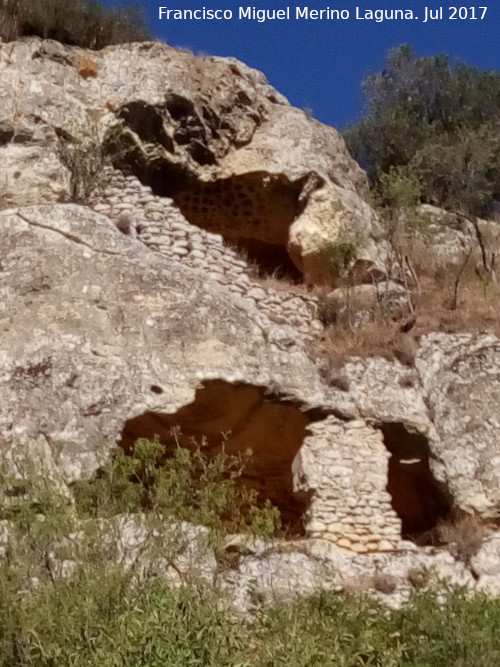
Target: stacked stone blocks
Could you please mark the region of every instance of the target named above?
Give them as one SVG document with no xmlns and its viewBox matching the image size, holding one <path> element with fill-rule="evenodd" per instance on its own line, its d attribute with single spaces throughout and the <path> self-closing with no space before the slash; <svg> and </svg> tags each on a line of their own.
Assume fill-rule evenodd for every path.
<svg viewBox="0 0 500 667">
<path fill-rule="evenodd" d="M 391 497 L 387 491 L 388 461 L 390 454 L 384 444 L 382 434 L 361 420 L 355 420 L 345 423 L 331 416 L 325 420 L 311 424 L 308 428 L 308 435 L 293 464 L 294 486 L 297 491 L 305 491 L 312 494 L 306 531 L 309 537 L 328 539 L 341 547 L 360 553 L 391 550 L 399 548 L 401 541 L 401 521 L 391 506 Z"/>
<path fill-rule="evenodd" d="M 188 222 L 171 199 L 153 194 L 150 187 L 142 185 L 136 177 L 107 167 L 100 178 L 99 190 L 94 193 L 90 203 L 93 210 L 109 217 L 122 232 L 133 235 L 152 250 L 158 252 L 173 261 L 178 261 L 206 273 L 208 279 L 212 279 L 223 285 L 236 297 L 241 297 L 249 308 L 254 307 L 263 318 L 262 328 L 270 327 L 274 324 L 291 326 L 305 339 L 311 339 L 322 330 L 322 324 L 315 318 L 318 310 L 316 298 L 307 294 L 300 295 L 265 288 L 252 278 L 252 269 L 237 250 L 225 244 L 221 235 L 210 233 Z"/>
</svg>

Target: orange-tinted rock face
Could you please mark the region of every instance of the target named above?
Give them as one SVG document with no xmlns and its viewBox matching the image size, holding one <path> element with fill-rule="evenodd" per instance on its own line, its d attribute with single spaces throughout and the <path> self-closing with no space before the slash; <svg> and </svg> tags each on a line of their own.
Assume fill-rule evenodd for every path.
<svg viewBox="0 0 500 667">
<path fill-rule="evenodd" d="M 301 189 L 283 177 L 272 177 L 264 173 L 256 172 L 208 183 L 202 183 L 175 196 L 174 200 L 188 221 L 209 231 L 219 233 L 228 239 L 252 238 L 266 242 L 286 246 L 288 238 L 288 229 L 297 213 L 297 200 Z"/>
</svg>

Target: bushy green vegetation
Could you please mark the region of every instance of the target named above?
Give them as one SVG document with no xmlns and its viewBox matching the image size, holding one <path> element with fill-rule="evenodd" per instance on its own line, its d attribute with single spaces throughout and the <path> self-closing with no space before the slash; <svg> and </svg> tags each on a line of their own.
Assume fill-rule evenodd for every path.
<svg viewBox="0 0 500 667">
<path fill-rule="evenodd" d="M 368 172 L 372 185 L 383 190 L 385 176 L 394 168 L 404 169 L 408 178 L 418 182 L 423 201 L 467 214 L 478 215 L 487 214 L 500 196 L 500 72 L 482 71 L 461 63 L 452 63 L 446 55 L 418 58 L 408 45 L 389 51 L 383 71 L 366 77 L 363 86 L 366 109 L 364 118 L 346 132 L 345 137 L 352 154 Z"/>
<path fill-rule="evenodd" d="M 195 443 L 191 449 L 177 446 L 172 457 L 165 458 L 165 448 L 157 441 L 139 439 L 131 455 L 126 455 L 120 448 L 113 458 L 107 461 L 97 476 L 90 480 L 77 483 L 74 488 L 77 509 L 82 518 L 99 518 L 112 516 L 124 512 L 151 512 L 161 516 L 207 526 L 215 536 L 229 533 L 246 532 L 259 537 L 268 538 L 274 535 L 280 524 L 279 511 L 267 501 L 260 503 L 256 491 L 239 482 L 251 452 L 241 455 L 228 455 L 223 448 L 209 459 L 204 455 L 203 446 Z M 172 429 L 173 436 L 178 437 L 178 430 Z"/>
<path fill-rule="evenodd" d="M 365 239 L 362 233 L 343 227 L 339 231 L 334 241 L 326 244 L 325 249 L 331 273 L 331 281 L 335 282 L 342 278 L 346 278 L 348 274 L 350 266 L 360 248 L 364 245 Z"/>
<path fill-rule="evenodd" d="M 386 667 L 496 667 L 500 658 L 500 640 L 497 629 L 500 618 L 500 603 L 479 594 L 471 598 L 460 590 L 416 594 L 402 610 L 390 610 L 368 597 L 323 592 L 308 599 L 273 605 L 260 611 L 252 618 L 237 618 L 229 612 L 222 594 L 201 586 L 173 589 L 154 576 L 133 587 L 123 575 L 105 576 L 97 566 L 94 572 L 69 581 L 61 580 L 37 592 L 14 596 L 3 576 L 0 585 L 0 663 L 5 667 L 41 666 L 49 667 L 166 667 L 170 666 L 267 667 L 282 665 L 289 667 L 357 667 L 363 665 Z"/>
<path fill-rule="evenodd" d="M 500 641 L 495 630 L 495 623 L 499 620 L 500 603 L 479 595 L 469 597 L 463 589 L 448 589 L 444 584 L 440 592 L 434 591 L 414 594 L 409 603 L 399 610 L 389 610 L 368 597 L 326 593 L 322 593 L 287 607 L 282 605 L 270 610 L 262 618 L 257 630 L 265 658 L 256 665 L 289 665 L 304 667 L 311 665 L 350 667 L 362 665 L 377 665 L 381 667 L 443 667 L 494 667 L 500 656 Z"/>
<path fill-rule="evenodd" d="M 412 366 L 419 337 L 433 331 L 459 332 L 487 330 L 499 335 L 500 325 L 497 303 L 500 295 L 497 262 L 499 240 L 493 221 L 484 223 L 479 217 L 496 217 L 500 210 L 500 72 L 486 71 L 451 61 L 447 56 L 417 57 L 410 46 L 401 46 L 388 53 L 383 71 L 366 76 L 363 85 L 365 112 L 363 118 L 345 132 L 346 142 L 353 156 L 367 171 L 370 184 L 370 202 L 377 211 L 381 225 L 380 239 L 386 240 L 385 281 L 376 281 L 371 294 L 367 286 L 359 287 L 353 258 L 359 255 L 360 243 L 334 243 L 326 246 L 332 266 L 333 285 L 344 291 L 330 295 L 328 285 L 320 303 L 320 316 L 327 328 L 319 350 L 321 358 L 325 358 L 324 373 L 335 380 L 335 368 L 352 356 L 384 356 Z M 446 209 L 448 214 L 422 207 L 423 202 Z M 470 239 L 471 247 L 458 245 L 462 234 Z M 404 290 L 396 297 L 393 285 L 400 285 Z M 449 244 L 450 252 L 443 251 L 439 243 Z"/>
<path fill-rule="evenodd" d="M 100 49 L 108 45 L 150 39 L 140 5 L 130 5 L 118 8 L 107 8 L 93 0 L 0 0 L 0 38 L 9 41 L 25 36 L 35 35 L 43 38 L 52 39 L 68 44 L 93 49 Z"/>
<path fill-rule="evenodd" d="M 105 535 L 92 532 L 102 519 L 118 512 L 140 510 L 156 518 L 172 513 L 177 517 L 213 522 L 215 532 L 224 529 L 225 521 L 213 518 L 222 510 L 222 516 L 235 509 L 237 526 L 248 513 L 237 507 L 246 492 L 234 490 L 243 463 L 222 453 L 210 462 L 202 459 L 200 449 L 178 449 L 174 457 L 159 467 L 162 456 L 158 443 L 142 440 L 129 458 L 121 453 L 103 467 L 100 475 L 75 487 L 76 507 L 56 488 L 44 469 L 31 464 L 28 454 L 14 470 L 3 465 L 0 476 L 0 666 L 5 667 L 201 667 L 271 667 L 350 666 L 409 667 L 496 667 L 500 659 L 500 601 L 442 585 L 436 590 L 416 592 L 404 608 L 393 611 L 367 596 L 323 592 L 306 599 L 261 605 L 252 617 L 240 617 L 233 612 L 223 591 L 200 580 L 188 580 L 180 589 L 171 587 L 152 569 L 139 578 L 136 571 L 108 567 Z M 80 550 L 80 561 L 67 577 L 55 576 L 53 560 L 64 558 L 64 539 L 75 542 L 75 527 L 80 534 L 88 528 L 89 549 Z M 3 532 L 8 524 L 9 538 Z"/>
</svg>

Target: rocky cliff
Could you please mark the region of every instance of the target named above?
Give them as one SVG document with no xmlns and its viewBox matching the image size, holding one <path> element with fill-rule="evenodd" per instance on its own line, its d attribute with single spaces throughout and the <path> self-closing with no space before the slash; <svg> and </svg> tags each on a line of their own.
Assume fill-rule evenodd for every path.
<svg viewBox="0 0 500 667">
<path fill-rule="evenodd" d="M 339 379 L 326 372 L 317 348 L 324 331 L 317 297 L 305 286 L 336 280 L 328 252 L 329 245 L 362 236 L 349 265 L 353 280 L 374 285 L 387 279 L 386 248 L 376 214 L 364 200 L 365 178 L 336 131 L 295 110 L 259 73 L 232 59 L 199 58 L 158 43 L 135 44 L 88 52 L 31 37 L 0 46 L 0 290 L 0 444 L 5 451 L 18 442 L 40 451 L 55 480 L 69 489 L 79 478 L 92 476 L 117 444 L 128 451 L 137 438 L 158 436 L 168 451 L 172 445 L 171 428 L 179 425 L 184 439 L 206 437 L 209 451 L 216 452 L 224 432 L 228 452 L 254 452 L 244 479 L 280 508 L 291 535 L 304 540 L 311 555 L 272 555 L 267 564 L 277 578 L 292 568 L 314 567 L 323 558 L 347 576 L 392 570 L 403 583 L 414 566 L 432 562 L 460 579 L 492 587 L 500 568 L 493 534 L 500 510 L 500 341 L 490 332 L 430 333 L 416 340 L 410 365 L 378 357 L 345 359 Z M 438 548 L 415 546 L 443 520 L 462 515 L 473 516 L 488 524 L 492 538 L 466 567 Z M 256 577 L 251 556 L 241 566 L 242 582 Z M 261 280 L 261 272 L 273 272 L 293 280 Z"/>
</svg>

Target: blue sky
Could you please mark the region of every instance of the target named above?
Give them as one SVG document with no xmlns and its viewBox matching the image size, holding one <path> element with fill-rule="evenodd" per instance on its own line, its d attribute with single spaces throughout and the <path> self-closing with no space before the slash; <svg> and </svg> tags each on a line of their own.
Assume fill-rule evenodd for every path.
<svg viewBox="0 0 500 667">
<path fill-rule="evenodd" d="M 317 119 L 342 129 L 359 118 L 362 108 L 360 89 L 364 73 L 381 70 L 387 50 L 404 43 L 411 44 L 419 56 L 446 52 L 452 57 L 483 68 L 500 70 L 500 3 L 496 0 L 470 0 L 466 3 L 435 0 L 335 0 L 300 2 L 281 0 L 255 0 L 251 3 L 229 0 L 140 0 L 148 19 L 148 25 L 153 34 L 172 45 L 190 48 L 197 53 L 235 57 L 264 72 L 270 82 L 296 106 L 311 108 Z M 321 20 L 258 21 L 237 20 L 239 6 L 270 10 L 290 7 L 294 17 L 296 6 L 312 9 L 348 9 L 351 18 L 343 21 Z M 221 21 L 158 20 L 158 6 L 165 6 L 171 9 L 231 9 L 235 18 Z M 411 9 L 420 20 L 394 21 L 355 20 L 356 5 L 363 16 L 365 9 Z M 488 9 L 484 19 L 449 20 L 449 6 L 464 7 L 471 17 L 470 7 L 476 6 L 476 16 L 482 15 L 479 7 L 487 5 Z M 423 22 L 426 6 L 434 10 L 443 6 L 443 20 Z M 103 0 L 104 5 L 121 5 L 120 0 Z"/>
</svg>

